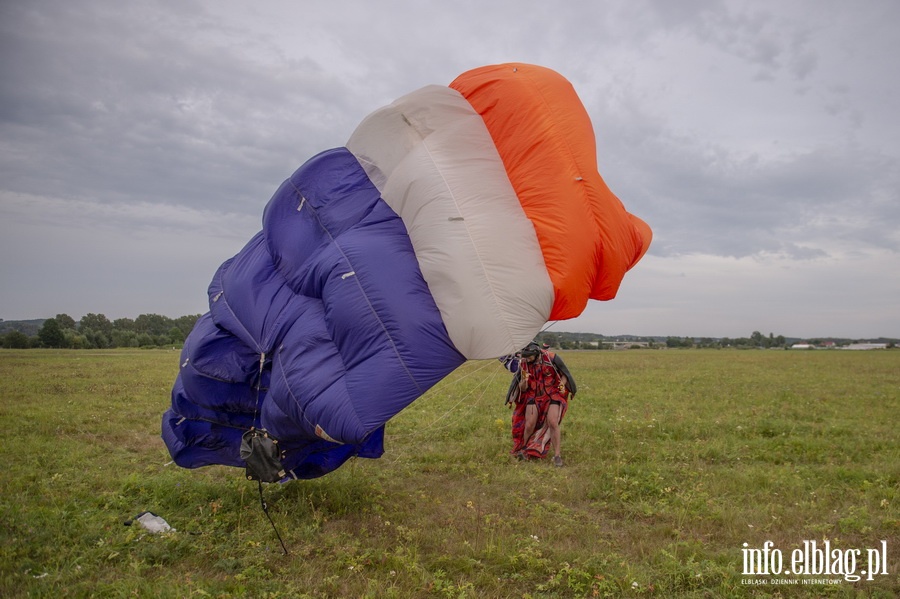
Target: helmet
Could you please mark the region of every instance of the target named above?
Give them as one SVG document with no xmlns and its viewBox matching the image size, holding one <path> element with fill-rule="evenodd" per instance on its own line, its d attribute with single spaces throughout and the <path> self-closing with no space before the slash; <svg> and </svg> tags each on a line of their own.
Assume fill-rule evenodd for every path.
<svg viewBox="0 0 900 599">
<path fill-rule="evenodd" d="M 536 343 L 533 342 L 528 344 L 525 348 L 522 349 L 521 353 L 522 357 L 537 356 L 540 354 L 540 346 Z"/>
</svg>

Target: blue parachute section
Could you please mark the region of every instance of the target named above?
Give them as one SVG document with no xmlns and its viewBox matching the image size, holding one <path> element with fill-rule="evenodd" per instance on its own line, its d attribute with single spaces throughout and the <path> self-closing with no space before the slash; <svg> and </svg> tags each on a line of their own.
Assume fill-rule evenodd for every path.
<svg viewBox="0 0 900 599">
<path fill-rule="evenodd" d="M 264 210 L 263 229 L 239 253 L 220 267 L 209 287 L 210 311 L 200 319 L 184 344 L 179 375 L 172 390 L 172 406 L 163 417 L 163 438 L 177 465 L 190 468 L 213 464 L 244 466 L 239 454 L 241 435 L 252 426 L 265 428 L 279 441 L 284 469 L 295 478 L 315 478 L 335 469 L 352 456 L 377 457 L 383 453 L 383 428 L 388 420 L 466 360 L 453 345 L 420 270 L 403 221 L 385 204 L 354 156 L 343 147 L 316 155 L 285 181 Z"/>
</svg>

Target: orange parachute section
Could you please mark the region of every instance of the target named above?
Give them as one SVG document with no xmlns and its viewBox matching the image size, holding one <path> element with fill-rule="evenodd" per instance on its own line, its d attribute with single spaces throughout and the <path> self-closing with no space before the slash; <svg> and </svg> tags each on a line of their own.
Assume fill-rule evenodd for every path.
<svg viewBox="0 0 900 599">
<path fill-rule="evenodd" d="M 555 292 L 555 301 L 549 320 L 573 319 L 583 311 L 589 299 L 606 300 L 614 298 L 625 274 L 646 253 L 653 235 L 645 222 L 626 211 L 622 203 L 609 189 L 598 172 L 594 132 L 589 116 L 571 84 L 555 71 L 535 65 L 511 63 L 476 68 L 461 75 L 449 85 L 462 94 L 483 119 L 500 155 L 512 185 L 527 216 L 533 224 Z M 560 200 L 548 202 L 547 197 Z"/>
</svg>

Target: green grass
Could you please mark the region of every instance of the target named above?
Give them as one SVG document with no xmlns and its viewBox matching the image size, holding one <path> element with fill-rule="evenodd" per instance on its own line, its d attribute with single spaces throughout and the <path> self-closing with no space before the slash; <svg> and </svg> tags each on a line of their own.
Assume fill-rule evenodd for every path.
<svg viewBox="0 0 900 599">
<path fill-rule="evenodd" d="M 466 364 L 389 423 L 383 459 L 353 461 L 324 478 L 265 487 L 269 510 L 291 553 L 285 557 L 260 507 L 256 488 L 239 469 L 215 467 L 189 471 L 173 465 L 159 437 L 160 420 L 179 364 L 173 351 L 0 351 L 0 411 L 5 437 L 0 447 L 0 596 L 67 597 L 621 597 L 751 597 L 776 596 L 894 597 L 900 590 L 900 351 L 645 351 L 564 353 L 580 387 L 563 425 L 564 468 L 509 460 L 509 412 L 502 404 L 509 376 L 493 361 Z M 769 539 L 788 556 L 807 539 L 845 549 L 887 546 L 889 575 L 832 585 L 745 585 L 742 573 L 742 544 L 758 549 Z M 123 522 L 146 509 L 163 516 L 178 531 L 157 536 Z"/>
</svg>

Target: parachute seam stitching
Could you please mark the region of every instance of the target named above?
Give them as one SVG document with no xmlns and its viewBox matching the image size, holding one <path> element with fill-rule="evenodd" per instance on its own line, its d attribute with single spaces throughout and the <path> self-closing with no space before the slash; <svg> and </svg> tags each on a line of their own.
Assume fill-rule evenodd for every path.
<svg viewBox="0 0 900 599">
<path fill-rule="evenodd" d="M 586 190 L 586 186 L 581 186 L 578 195 L 581 201 L 583 207 L 591 219 L 592 228 L 596 234 L 597 242 L 594 253 L 597 257 L 602 258 L 605 247 L 603 236 L 603 230 L 599 222 L 604 219 L 604 215 L 600 214 L 590 202 Z M 516 75 L 529 80 L 531 87 L 540 99 L 545 108 L 552 112 L 553 107 L 547 99 L 546 95 L 530 72 L 530 69 L 523 70 L 518 68 L 523 65 L 514 64 Z M 575 179 L 583 181 L 583 174 L 584 174 L 573 150 L 572 145 L 564 135 L 559 137 L 569 162 L 582 177 Z M 541 237 L 536 230 L 535 232 L 548 273 L 552 270 L 559 270 L 559 266 L 553 266 L 546 261 L 546 255 L 544 255 L 545 246 L 541 241 Z M 593 269 L 591 280 L 591 291 L 595 285 L 596 280 L 600 277 L 602 267 L 598 266 Z M 558 290 L 554 284 L 554 300 L 551 310 L 551 317 L 556 310 L 558 299 Z M 558 130 L 558 123 L 554 120 L 552 122 L 554 130 Z M 475 94 L 463 94 L 459 93 L 468 100 L 468 95 Z M 517 196 L 519 191 L 513 186 Z M 574 88 L 571 83 L 567 81 L 568 85 Z M 476 113 L 483 117 L 476 109 Z M 590 168 L 588 166 L 588 172 L 592 172 Z M 551 276 L 551 281 L 553 284 L 553 277 Z M 491 138 L 496 142 L 491 134 Z M 500 160 L 503 161 L 503 155 Z"/>
<path fill-rule="evenodd" d="M 578 195 L 586 212 L 591 217 L 591 224 L 595 234 L 597 244 L 594 253 L 599 259 L 603 257 L 605 246 L 603 235 L 603 229 L 599 223 L 606 219 L 596 208 L 589 199 L 587 192 L 587 186 L 580 186 Z M 575 152 L 567 136 L 560 134 L 559 139 L 563 142 L 569 161 L 582 176 L 576 177 L 576 181 L 583 181 L 583 173 Z M 548 101 L 544 92 L 528 71 L 522 75 L 531 81 L 532 86 L 548 111 L 552 112 L 553 107 Z M 591 281 L 591 288 L 588 295 L 589 299 L 594 287 L 601 274 L 602 267 L 598 265 L 593 270 Z M 553 130 L 558 130 L 559 126 L 557 120 L 552 120 Z M 573 87 L 571 82 L 567 82 L 569 86 Z"/>
<path fill-rule="evenodd" d="M 221 281 L 222 289 L 219 299 L 222 297 L 226 297 L 224 304 L 228 312 L 240 326 L 243 331 L 249 338 L 253 339 L 257 346 L 256 349 L 258 353 L 263 353 L 259 343 L 246 327 L 233 310 L 228 302 L 226 294 L 224 290 L 224 280 Z"/>
<path fill-rule="evenodd" d="M 478 246 L 475 242 L 468 223 L 464 217 L 457 222 L 462 222 L 471 245 L 474 250 L 474 254 L 479 262 L 480 269 L 491 291 L 491 296 L 493 300 L 492 305 L 498 321 L 502 322 L 508 339 L 512 340 L 514 338 L 507 319 L 503 317 L 502 312 L 498 308 L 501 302 L 498 295 L 495 291 L 496 287 L 486 267 Z M 437 169 L 453 203 L 456 209 L 458 214 L 463 215 L 463 212 L 452 188 L 446 179 L 442 170 Z M 431 151 L 425 139 L 422 139 L 421 143 L 431 160 L 433 164 L 437 164 L 434 155 Z M 488 135 L 490 138 L 490 133 L 488 130 Z"/>
<path fill-rule="evenodd" d="M 256 345 L 256 351 L 259 353 L 264 353 L 259 340 L 252 335 L 243 322 L 232 309 L 228 300 L 225 288 L 225 271 L 232 265 L 229 260 L 228 266 L 218 273 L 218 280 L 220 284 L 220 290 L 215 300 L 216 305 L 220 299 L 224 297 L 224 305 L 228 312 L 239 325 L 248 338 L 252 339 Z M 215 324 L 215 319 L 213 314 L 213 320 Z"/>
<path fill-rule="evenodd" d="M 418 390 L 420 395 L 425 392 L 418 380 L 416 380 L 402 356 L 389 330 L 373 305 L 363 287 L 358 273 L 357 276 L 353 277 L 360 292 L 383 331 L 400 363 L 410 379 L 415 385 Z M 318 216 L 318 212 L 313 205 L 309 202 L 309 209 L 315 217 L 318 224 L 328 237 L 353 271 L 358 271 L 352 263 L 337 240 L 327 228 Z M 302 192 L 298 189 L 295 183 L 291 179 L 291 184 L 294 189 L 299 195 L 303 196 Z"/>
<path fill-rule="evenodd" d="M 315 429 L 317 423 L 313 423 L 307 416 L 306 411 L 301 404 L 299 400 L 292 390 L 286 376 L 283 362 L 281 356 L 281 352 L 276 352 L 275 358 L 280 366 L 278 370 L 288 394 L 297 406 L 300 408 L 301 416 L 306 423 Z"/>
</svg>

